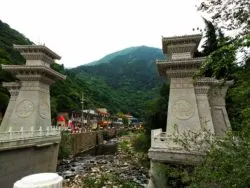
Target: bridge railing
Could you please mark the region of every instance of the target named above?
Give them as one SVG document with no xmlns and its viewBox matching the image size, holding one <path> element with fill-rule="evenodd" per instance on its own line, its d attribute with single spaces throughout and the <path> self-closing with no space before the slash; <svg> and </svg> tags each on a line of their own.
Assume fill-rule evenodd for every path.
<svg viewBox="0 0 250 188">
<path fill-rule="evenodd" d="M 61 132 L 61 129 L 58 127 L 47 127 L 46 129 L 42 129 L 42 127 L 39 128 L 39 130 L 33 130 L 33 128 L 32 126 L 30 130 L 24 130 L 22 126 L 20 129 L 20 131 L 13 131 L 12 128 L 11 126 L 7 132 L 0 132 L 0 142 L 12 141 L 19 140 L 23 140 L 37 138 L 47 136 L 59 136 Z"/>
<path fill-rule="evenodd" d="M 213 143 L 214 143 L 215 139 L 220 141 L 220 138 L 216 136 L 207 130 L 202 130 L 198 132 L 194 132 L 188 131 L 182 133 L 184 134 L 174 135 L 176 134 L 170 135 L 168 134 L 160 129 L 156 129 L 151 131 L 151 149 L 160 149 L 175 150 L 175 151 L 179 150 L 186 151 L 191 152 L 189 151 L 196 152 L 203 152 L 210 148 Z"/>
</svg>

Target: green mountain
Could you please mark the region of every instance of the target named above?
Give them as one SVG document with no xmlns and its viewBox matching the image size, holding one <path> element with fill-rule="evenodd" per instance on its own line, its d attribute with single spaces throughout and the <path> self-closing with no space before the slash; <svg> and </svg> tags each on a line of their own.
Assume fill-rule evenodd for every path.
<svg viewBox="0 0 250 188">
<path fill-rule="evenodd" d="M 159 86 L 162 82 L 162 79 L 158 77 L 154 62 L 156 58 L 162 58 L 163 55 L 160 49 L 143 46 L 131 47 L 108 55 L 98 61 L 97 65 L 88 66 L 90 64 L 72 69 L 65 69 L 63 65 L 54 64 L 52 68 L 68 76 L 65 81 L 58 81 L 51 86 L 51 99 L 52 117 L 56 116 L 57 112 L 70 112 L 74 110 L 80 110 L 81 106 L 80 102 L 82 94 L 85 96 L 85 108 L 91 108 L 106 107 L 111 113 L 124 112 L 129 112 L 140 117 L 146 102 L 158 95 Z M 33 43 L 22 34 L 8 26 L 7 24 L 0 21 L 0 64 L 24 64 L 25 62 L 24 58 L 18 52 L 13 49 L 13 44 L 31 44 Z M 9 98 L 9 94 L 7 90 L 0 86 L 0 110 L 2 114 L 5 112 Z M 0 82 L 7 81 L 12 81 L 16 79 L 13 75 L 0 69 Z"/>
<path fill-rule="evenodd" d="M 102 79 L 110 86 L 115 89 L 119 89 L 120 88 L 128 85 L 134 89 L 144 90 L 153 88 L 159 84 L 160 79 L 157 73 L 156 67 L 154 62 L 158 58 L 163 58 L 162 50 L 155 48 L 143 46 L 136 47 L 128 48 L 123 51 L 116 52 L 103 58 L 99 60 L 100 64 L 89 66 L 83 65 L 71 70 L 78 75 L 77 76 L 81 78 L 94 77 Z M 130 52 L 127 54 L 129 48 Z"/>
<path fill-rule="evenodd" d="M 78 78 L 89 81 L 91 85 L 96 85 L 96 80 L 102 80 L 112 92 L 116 94 L 119 105 L 118 110 L 125 112 L 130 112 L 136 115 L 141 115 L 144 107 L 145 103 L 155 97 L 158 93 L 159 85 L 162 83 L 163 79 L 158 76 L 156 68 L 154 61 L 158 58 L 163 58 L 164 56 L 161 49 L 144 46 L 139 46 L 137 47 L 127 48 L 123 50 L 110 54 L 99 60 L 99 64 L 95 65 L 89 66 L 89 64 L 77 67 L 71 70 Z"/>
<path fill-rule="evenodd" d="M 126 55 L 134 51 L 137 47 L 132 47 L 128 48 L 112 53 L 105 56 L 99 60 L 91 62 L 92 63 L 85 64 L 88 65 L 96 65 L 104 63 L 107 63 L 111 61 L 109 60 L 111 60 L 117 56 L 122 55 Z"/>
</svg>

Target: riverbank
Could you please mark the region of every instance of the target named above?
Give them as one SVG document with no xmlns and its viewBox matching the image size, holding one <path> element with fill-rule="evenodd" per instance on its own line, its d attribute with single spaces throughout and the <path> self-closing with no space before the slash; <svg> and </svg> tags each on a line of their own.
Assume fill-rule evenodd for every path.
<svg viewBox="0 0 250 188">
<path fill-rule="evenodd" d="M 128 188 L 137 187 L 146 187 L 148 182 L 148 169 L 147 160 L 145 154 L 135 152 L 131 146 L 131 140 L 135 137 L 135 133 L 130 133 L 129 135 L 123 136 L 118 138 L 112 139 L 105 144 L 96 149 L 86 153 L 81 154 L 71 159 L 63 160 L 61 162 L 58 166 L 58 173 L 64 177 L 64 187 L 67 188 L 72 187 L 76 188 L 81 187 L 91 188 L 93 187 L 98 188 L 105 187 L 109 188 L 110 187 L 124 187 Z"/>
</svg>

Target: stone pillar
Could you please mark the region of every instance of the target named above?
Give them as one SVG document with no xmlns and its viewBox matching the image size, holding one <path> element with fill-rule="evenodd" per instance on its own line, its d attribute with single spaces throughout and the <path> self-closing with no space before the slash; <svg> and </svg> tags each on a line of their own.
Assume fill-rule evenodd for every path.
<svg viewBox="0 0 250 188">
<path fill-rule="evenodd" d="M 163 185 L 157 185 L 159 181 L 161 183 L 165 181 L 159 179 L 160 175 L 157 177 L 157 166 L 169 163 L 194 165 L 202 159 L 207 149 L 206 144 L 203 143 L 204 139 L 204 133 L 210 133 L 219 136 L 223 135 L 230 127 L 229 121 L 225 106 L 225 95 L 230 82 L 227 82 L 224 86 L 222 81 L 217 80 L 213 78 L 202 78 L 197 81 L 193 80 L 193 76 L 199 69 L 205 58 L 198 58 L 194 57 L 194 52 L 196 51 L 202 36 L 198 34 L 199 35 L 192 35 L 169 37 L 162 39 L 163 52 L 167 55 L 167 59 L 163 60 L 157 60 L 156 63 L 160 76 L 167 76 L 170 81 L 170 88 L 168 108 L 168 116 L 166 133 L 164 133 L 160 130 L 151 130 L 151 147 L 148 152 L 148 155 L 151 160 L 150 175 L 150 179 L 148 187 L 166 187 Z"/>
<path fill-rule="evenodd" d="M 207 82 L 202 82 L 198 81 L 198 85 L 193 79 L 193 76 L 199 69 L 205 58 L 197 58 L 193 56 L 197 48 L 202 37 L 203 36 L 199 34 L 195 35 L 191 35 L 162 38 L 163 50 L 167 57 L 165 60 L 157 60 L 156 63 L 160 76 L 167 76 L 170 81 L 170 90 L 168 108 L 168 113 L 166 133 L 159 133 L 158 135 L 154 135 L 151 141 L 151 147 L 148 154 L 151 160 L 169 163 L 185 163 L 188 161 L 195 163 L 199 160 L 204 153 L 202 146 L 197 144 L 198 140 L 202 142 L 202 137 L 204 132 L 204 128 L 214 133 L 214 128 L 207 95 L 210 87 Z M 191 139 L 194 137 L 196 132 L 199 136 L 196 143 Z M 186 147 L 184 147 L 182 142 L 175 142 L 179 139 L 184 139 L 186 143 Z"/>
<path fill-rule="evenodd" d="M 173 135 L 177 130 L 178 134 L 181 134 L 186 131 L 191 130 L 196 132 L 200 130 L 201 129 L 199 115 L 198 111 L 197 104 L 193 82 L 193 79 L 190 77 L 179 77 L 177 78 L 170 78 L 170 91 L 168 109 L 168 113 L 167 130 L 166 128 L 167 135 Z"/>
<path fill-rule="evenodd" d="M 228 86 L 232 84 L 233 83 L 229 81 L 224 84 L 225 85 L 213 84 L 211 87 L 211 89 L 209 93 L 209 100 L 211 108 L 211 112 L 213 121 L 213 125 L 215 130 L 215 135 L 218 136 L 222 136 L 226 134 L 231 127 L 230 123 L 226 109 L 225 97 L 228 87 Z"/>
<path fill-rule="evenodd" d="M 2 65 L 2 69 L 14 73 L 19 80 L 19 82 L 11 83 L 3 83 L 3 86 L 9 90 L 11 97 L 4 117 L 0 127 L 0 153 L 1 169 L 7 169 L 0 171 L 0 183 L 1 187 L 12 187 L 14 182 L 23 176 L 33 173 L 56 171 L 57 160 L 59 144 L 61 137 L 61 130 L 53 127 L 51 125 L 50 96 L 49 87 L 56 79 L 64 80 L 66 77 L 50 68 L 50 64 L 55 63 L 54 59 L 60 59 L 60 57 L 44 45 L 14 45 L 15 49 L 21 52 L 26 60 L 26 65 Z"/>
<path fill-rule="evenodd" d="M 8 106 L 4 115 L 4 117 L 1 123 L 0 130 L 0 132 L 3 132 L 8 131 L 9 127 L 9 120 L 12 113 L 14 109 L 16 101 L 16 99 L 18 95 L 20 87 L 20 83 L 18 82 L 12 82 L 6 83 L 8 82 L 3 82 L 3 87 L 6 87 L 10 93 L 10 98 Z"/>
<path fill-rule="evenodd" d="M 51 126 L 50 92 L 49 87 L 57 78 L 62 80 L 66 78 L 65 76 L 55 71 L 50 68 L 50 64 L 53 64 L 55 59 L 60 59 L 60 56 L 59 56 L 45 46 L 41 45 L 14 45 L 14 48 L 19 51 L 23 55 L 26 60 L 26 65 L 2 65 L 2 68 L 7 71 L 13 72 L 20 81 L 20 85 L 18 85 L 20 88 L 18 93 L 10 88 L 10 92 L 14 93 L 11 100 L 7 110 L 6 120 L 4 117 L 3 122 L 1 127 L 5 130 L 11 127 L 13 131 L 20 131 L 21 128 L 25 131 L 33 129 L 34 130 L 39 130 L 41 126 L 42 130 L 44 130 Z M 11 85 L 6 85 L 9 87 Z"/>
<path fill-rule="evenodd" d="M 46 130 L 46 127 L 51 126 L 50 100 L 49 83 L 44 83 L 39 80 L 36 80 L 35 77 L 33 81 L 27 80 L 21 81 L 21 86 L 19 94 L 16 99 L 16 100 L 14 108 L 15 109 L 11 115 L 9 123 L 13 128 L 15 130 L 20 130 L 21 125 L 25 130 L 29 130 L 31 126 L 32 128 L 33 126 L 35 130 L 38 130 L 41 126 L 43 130 Z"/>
<path fill-rule="evenodd" d="M 210 132 L 210 133 L 214 134 L 214 128 L 211 113 L 211 109 L 209 103 L 208 96 L 208 92 L 210 87 L 205 85 L 200 85 L 200 83 L 199 81 L 195 87 L 195 90 L 198 107 L 199 117 L 201 124 L 202 129 L 203 129 Z"/>
</svg>

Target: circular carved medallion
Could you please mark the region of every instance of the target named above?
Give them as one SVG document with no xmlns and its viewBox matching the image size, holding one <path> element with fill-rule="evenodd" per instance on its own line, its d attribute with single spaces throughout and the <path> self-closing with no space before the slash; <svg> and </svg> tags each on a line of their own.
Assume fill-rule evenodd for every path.
<svg viewBox="0 0 250 188">
<path fill-rule="evenodd" d="M 16 111 L 15 111 L 17 116 L 23 118 L 27 117 L 31 115 L 34 109 L 34 107 L 33 103 L 29 100 L 24 100 L 20 102 L 17 106 Z"/>
<path fill-rule="evenodd" d="M 173 113 L 177 118 L 182 120 L 186 119 L 190 119 L 188 118 L 192 117 L 194 111 L 193 107 L 190 103 L 183 99 L 179 99 L 181 100 L 176 100 L 174 103 L 174 104 L 172 108 Z"/>
<path fill-rule="evenodd" d="M 43 103 L 40 103 L 39 109 L 40 115 L 42 118 L 47 119 L 49 118 L 49 105 L 45 102 L 41 102 Z"/>
</svg>

